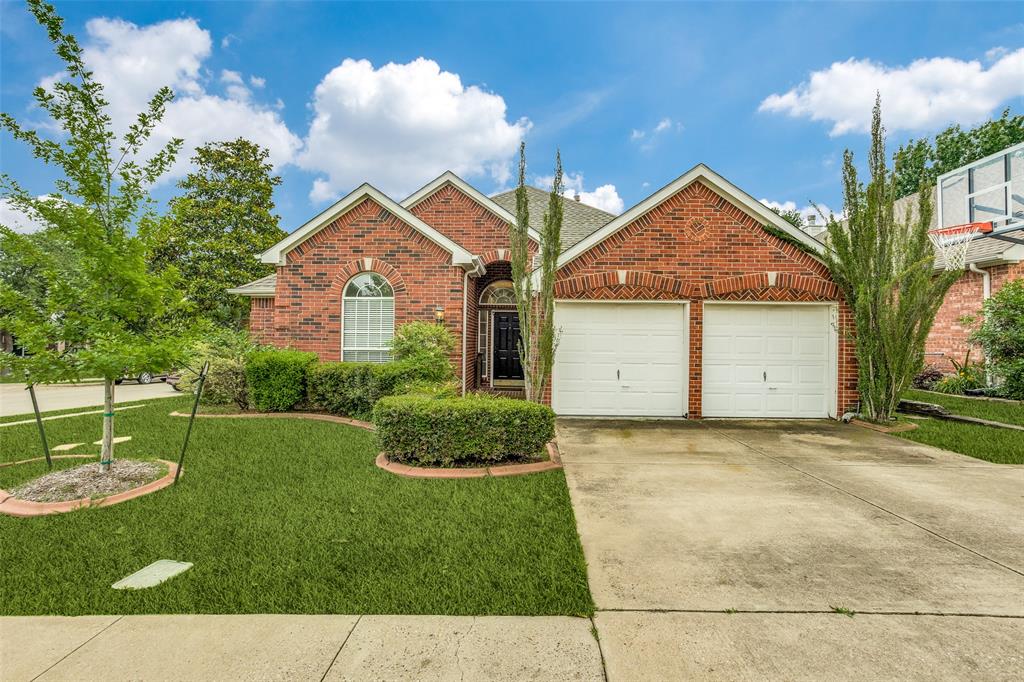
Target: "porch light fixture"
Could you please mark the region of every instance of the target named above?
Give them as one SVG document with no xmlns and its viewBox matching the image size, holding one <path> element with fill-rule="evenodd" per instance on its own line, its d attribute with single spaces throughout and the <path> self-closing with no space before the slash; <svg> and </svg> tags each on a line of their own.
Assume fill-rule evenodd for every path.
<svg viewBox="0 0 1024 682">
<path fill-rule="evenodd" d="M 445 318 L 445 313 L 443 307 L 437 306 L 434 312 L 435 320 L 437 324 L 444 324 Z"/>
</svg>

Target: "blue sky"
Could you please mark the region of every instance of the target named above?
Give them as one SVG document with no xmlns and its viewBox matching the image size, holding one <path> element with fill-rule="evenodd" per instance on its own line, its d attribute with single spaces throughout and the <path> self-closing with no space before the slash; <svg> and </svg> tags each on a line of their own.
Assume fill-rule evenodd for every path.
<svg viewBox="0 0 1024 682">
<path fill-rule="evenodd" d="M 630 206 L 697 163 L 704 162 L 756 197 L 804 208 L 810 200 L 840 209 L 840 161 L 846 146 L 863 158 L 874 89 L 881 89 L 891 149 L 909 137 L 933 133 L 952 123 L 971 124 L 1009 108 L 1024 111 L 1024 12 L 1019 4 L 946 3 L 548 4 L 381 4 L 208 2 L 56 2 L 68 28 L 80 38 L 115 105 L 115 120 L 125 120 L 158 85 L 171 84 L 180 94 L 162 134 L 183 136 L 189 145 L 243 134 L 270 147 L 284 182 L 276 196 L 283 225 L 289 232 L 365 179 L 399 199 L 450 167 L 487 194 L 509 186 L 518 139 L 526 139 L 532 183 L 550 175 L 556 146 L 560 148 L 572 187 L 590 202 L 614 211 Z M 20 3 L 3 2 L 0 89 L 3 110 L 23 120 L 42 121 L 31 107 L 30 89 L 60 70 L 43 33 Z M 39 167 L 16 142 L 0 138 L 3 169 L 40 194 L 52 190 L 52 172 Z M 154 192 L 163 201 L 174 192 L 173 176 Z M 187 172 L 187 158 L 174 171 Z"/>
</svg>

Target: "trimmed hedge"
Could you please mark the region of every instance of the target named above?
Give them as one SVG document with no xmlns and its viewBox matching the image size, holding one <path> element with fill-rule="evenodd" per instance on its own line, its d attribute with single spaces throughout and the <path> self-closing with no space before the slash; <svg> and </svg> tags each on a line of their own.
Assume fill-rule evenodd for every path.
<svg viewBox="0 0 1024 682">
<path fill-rule="evenodd" d="M 334 414 L 362 419 L 369 419 L 375 404 L 380 398 L 402 392 L 405 385 L 420 385 L 425 382 L 437 381 L 438 368 L 431 366 L 426 367 L 410 362 L 366 363 L 349 362 L 318 363 L 309 368 L 307 378 L 309 402 L 315 407 Z"/>
<path fill-rule="evenodd" d="M 247 358 L 245 372 L 248 388 L 249 403 L 257 410 L 278 412 L 292 409 L 306 398 L 306 379 L 308 368 L 317 361 L 317 354 L 293 350 L 265 349 L 251 353 Z"/>
<path fill-rule="evenodd" d="M 383 397 L 373 409 L 373 419 L 382 448 L 392 460 L 410 464 L 442 466 L 484 464 L 537 457 L 554 435 L 555 416 L 550 407 L 516 399 L 473 395 L 462 398 L 434 398 L 418 395 Z"/>
</svg>

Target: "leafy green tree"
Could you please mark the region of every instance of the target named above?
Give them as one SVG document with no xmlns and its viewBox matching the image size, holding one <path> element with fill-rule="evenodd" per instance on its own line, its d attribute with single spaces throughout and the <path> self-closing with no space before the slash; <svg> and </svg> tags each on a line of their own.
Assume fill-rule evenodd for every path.
<svg viewBox="0 0 1024 682">
<path fill-rule="evenodd" d="M 802 215 L 798 210 L 792 209 L 783 209 L 775 207 L 769 207 L 769 209 L 797 228 L 803 229 L 804 225 L 804 219 Z"/>
<path fill-rule="evenodd" d="M 160 88 L 147 107 L 118 139 L 104 98 L 102 85 L 92 78 L 75 37 L 63 31 L 63 21 L 52 6 L 39 0 L 28 0 L 29 10 L 46 30 L 67 76 L 50 89 L 36 88 L 33 95 L 38 106 L 65 132 L 56 140 L 23 126 L 7 113 L 0 114 L 0 127 L 28 146 L 35 157 L 57 169 L 56 191 L 44 199 L 32 195 L 7 173 L 0 174 L 0 192 L 9 203 L 33 219 L 49 225 L 77 256 L 73 273 L 66 272 L 58 254 L 37 248 L 31 237 L 0 227 L 0 250 L 38 269 L 42 279 L 41 298 L 0 281 L 0 325 L 12 332 L 29 356 L 2 355 L 2 363 L 27 372 L 32 382 L 99 376 L 104 379 L 104 406 L 101 469 L 107 471 L 113 458 L 113 417 L 114 381 L 127 372 L 167 370 L 181 358 L 187 342 L 183 334 L 162 324 L 182 304 L 174 268 L 157 275 L 147 269 L 144 241 L 132 232 L 140 217 L 152 214 L 153 206 L 147 190 L 171 165 L 182 140 L 175 139 L 146 160 L 140 154 L 173 95 L 169 88 Z"/>
<path fill-rule="evenodd" d="M 524 374 L 525 399 L 541 403 L 552 371 L 557 340 L 554 324 L 554 289 L 563 218 L 563 174 L 560 153 L 556 153 L 556 165 L 548 206 L 543 217 L 539 258 L 539 264 L 535 265 L 529 246 L 529 208 L 525 180 L 526 168 L 525 143 L 521 143 L 518 182 L 516 193 L 516 222 L 510 226 L 510 254 L 513 283 L 520 325 L 519 355 Z"/>
<path fill-rule="evenodd" d="M 6 249 L 0 249 L 0 282 L 23 296 L 21 300 L 37 310 L 44 310 L 48 291 L 48 280 L 45 274 L 45 267 L 56 267 L 62 271 L 61 279 L 69 281 L 78 275 L 77 260 L 78 254 L 56 228 L 49 227 L 22 236 L 24 248 L 12 252 Z"/>
<path fill-rule="evenodd" d="M 929 194 L 921 192 L 917 214 L 908 225 L 898 222 L 893 207 L 896 196 L 894 179 L 887 168 L 879 97 L 874 107 L 869 165 L 871 178 L 866 188 L 859 182 L 851 150 L 844 153 L 843 182 L 846 226 L 832 218 L 827 227 L 832 250 L 825 250 L 824 259 L 853 313 L 862 415 L 872 420 L 885 421 L 891 418 L 903 393 L 923 364 L 925 340 L 946 292 L 962 273 L 957 271 L 934 272 L 934 252 L 927 235 L 932 209 Z"/>
<path fill-rule="evenodd" d="M 1010 398 L 1024 400 L 1024 280 L 1015 280 L 1007 283 L 983 304 L 981 325 L 972 333 L 971 341 L 979 344 L 984 352 L 986 361 L 993 374 L 1001 380 L 1003 393 Z"/>
<path fill-rule="evenodd" d="M 936 135 L 933 142 L 926 138 L 912 139 L 898 149 L 894 156 L 895 167 L 893 184 L 898 198 L 912 194 L 922 188 L 934 186 L 938 176 L 1024 141 L 1024 115 L 1011 116 L 1007 107 L 998 119 L 991 120 L 965 131 L 958 125 L 951 126 Z"/>
<path fill-rule="evenodd" d="M 178 184 L 184 194 L 171 200 L 169 214 L 153 226 L 149 240 L 152 244 L 149 260 L 154 269 L 175 266 L 181 273 L 188 298 L 203 315 L 216 323 L 237 326 L 248 311 L 247 301 L 227 293 L 227 289 L 272 273 L 273 266 L 260 263 L 252 254 L 266 250 L 287 234 L 279 227 L 279 216 L 274 214 L 273 189 L 281 183 L 281 177 L 272 174 L 273 168 L 267 161 L 270 152 L 256 143 L 240 138 L 232 141 L 209 143 L 198 148 L 193 158 L 196 169 Z"/>
</svg>

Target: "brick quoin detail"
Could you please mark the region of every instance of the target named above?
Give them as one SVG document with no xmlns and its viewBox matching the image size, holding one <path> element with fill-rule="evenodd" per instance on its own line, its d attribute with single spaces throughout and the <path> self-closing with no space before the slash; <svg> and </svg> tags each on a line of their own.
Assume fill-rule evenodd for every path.
<svg viewBox="0 0 1024 682">
<path fill-rule="evenodd" d="M 967 342 L 973 327 L 963 321 L 964 316 L 980 318 L 983 301 L 983 277 L 979 274 L 966 270 L 961 278 L 950 288 L 937 314 L 926 342 L 925 364 L 935 364 L 944 371 L 953 372 L 952 359 L 961 363 L 970 347 L 972 361 L 980 361 L 982 357 L 981 349 Z M 1015 263 L 986 268 L 991 275 L 991 287 L 993 296 L 1008 282 L 1024 278 L 1024 263 Z"/>
<path fill-rule="evenodd" d="M 556 286 L 556 298 L 578 300 L 690 300 L 689 417 L 701 417 L 703 302 L 718 300 L 739 300 L 773 302 L 837 302 L 839 307 L 838 414 L 852 408 L 857 403 L 857 371 L 851 335 L 852 317 L 825 265 L 795 246 L 766 232 L 758 221 L 702 183 L 694 182 L 559 270 Z M 699 241 L 694 239 L 696 224 L 702 227 Z"/>
</svg>

